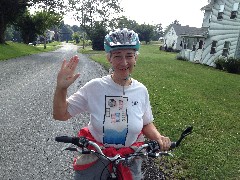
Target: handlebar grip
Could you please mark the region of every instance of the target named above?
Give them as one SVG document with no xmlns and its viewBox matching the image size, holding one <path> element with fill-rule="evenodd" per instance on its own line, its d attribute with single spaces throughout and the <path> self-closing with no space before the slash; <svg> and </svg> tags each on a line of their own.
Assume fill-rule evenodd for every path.
<svg viewBox="0 0 240 180">
<path fill-rule="evenodd" d="M 61 136 L 58 137 L 57 138 L 56 136 L 55 141 L 60 142 L 67 143 L 71 143 L 77 145 L 79 145 L 79 138 L 77 137 Z"/>
<path fill-rule="evenodd" d="M 177 147 L 177 143 L 175 142 L 171 142 L 170 149 L 170 150 L 176 148 Z"/>
<path fill-rule="evenodd" d="M 64 136 L 59 136 L 55 138 L 55 141 L 60 142 L 68 143 L 72 143 L 73 139 L 72 137 Z"/>
<path fill-rule="evenodd" d="M 148 151 L 155 152 L 159 150 L 160 150 L 160 145 L 156 142 L 158 141 L 150 141 L 148 145 L 149 145 L 148 150 Z M 175 142 L 171 142 L 170 148 L 169 149 L 171 150 L 177 147 L 177 143 Z"/>
</svg>

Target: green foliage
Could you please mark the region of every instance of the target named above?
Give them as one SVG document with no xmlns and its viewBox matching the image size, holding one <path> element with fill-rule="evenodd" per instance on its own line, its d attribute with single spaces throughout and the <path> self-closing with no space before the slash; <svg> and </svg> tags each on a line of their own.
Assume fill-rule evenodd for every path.
<svg viewBox="0 0 240 180">
<path fill-rule="evenodd" d="M 220 58 L 215 61 L 216 69 L 224 70 L 230 73 L 240 74 L 240 59 L 235 59 L 232 57 L 230 57 L 226 59 L 224 58 Z"/>
<path fill-rule="evenodd" d="M 58 26 L 60 25 L 63 18 L 62 15 L 59 14 L 51 11 L 37 11 L 33 16 L 33 20 L 34 18 L 35 25 L 37 32 L 38 35 L 44 35 L 47 29 L 50 29 L 51 27 Z"/>
<path fill-rule="evenodd" d="M 34 41 L 37 37 L 37 30 L 35 24 L 35 22 L 33 16 L 30 15 L 29 11 L 26 11 L 25 13 L 21 15 L 17 18 L 15 23 L 14 24 L 16 29 L 19 30 L 20 33 L 24 43 L 27 44 L 30 42 Z"/>
<path fill-rule="evenodd" d="M 160 37 L 163 37 L 163 31 L 162 24 L 157 24 L 153 26 L 153 35 L 151 39 L 153 41 L 158 41 Z"/>
<path fill-rule="evenodd" d="M 184 57 L 178 54 L 176 57 L 177 60 L 187 61 L 187 58 Z"/>
<path fill-rule="evenodd" d="M 93 30 L 92 35 L 92 49 L 95 50 L 104 50 L 104 44 L 103 44 L 105 36 L 107 33 L 106 29 L 101 24 L 97 23 L 96 23 Z"/>
<path fill-rule="evenodd" d="M 32 15 L 31 15 L 29 11 L 26 11 L 25 13 L 18 17 L 15 23 L 15 28 L 21 32 L 21 36 L 23 40 L 23 42 L 27 44 L 36 40 L 38 34 L 39 35 L 45 35 L 46 30 L 54 26 L 58 26 L 60 23 L 62 19 L 62 16 L 59 14 L 52 12 L 43 11 L 39 11 Z"/>
<path fill-rule="evenodd" d="M 72 35 L 73 40 L 74 39 L 77 44 L 80 42 L 80 34 L 78 32 L 74 32 Z"/>
<path fill-rule="evenodd" d="M 138 23 L 134 20 L 130 20 L 126 17 L 124 16 L 122 16 L 113 20 L 111 26 L 110 26 L 112 29 L 121 28 L 121 29 L 124 28 L 130 29 L 136 31 L 136 29 L 138 25 Z"/>
<path fill-rule="evenodd" d="M 67 9 L 67 5 L 65 0 L 28 0 L 30 5 L 32 5 L 30 6 L 35 8 L 33 9 L 37 9 L 44 10 L 51 13 L 55 13 L 63 15 L 65 14 Z"/>
<path fill-rule="evenodd" d="M 216 69 L 223 70 L 224 69 L 224 65 L 226 60 L 223 58 L 219 58 L 215 61 Z"/>
<path fill-rule="evenodd" d="M 92 40 L 94 25 L 98 22 L 105 28 L 108 27 L 111 22 L 111 18 L 108 17 L 110 17 L 114 18 L 114 16 L 118 13 L 122 11 L 119 0 L 110 1 L 102 0 L 76 0 L 72 1 L 73 0 L 69 1 L 71 12 L 75 12 L 75 16 L 81 25 L 81 27 L 86 33 L 88 37 Z"/>
<path fill-rule="evenodd" d="M 143 24 L 139 25 L 135 20 L 131 20 L 124 16 L 122 16 L 113 20 L 110 27 L 113 29 L 120 28 L 127 28 L 133 30 L 139 34 L 139 37 L 141 41 L 145 41 L 146 44 L 150 42 L 151 41 L 158 41 L 159 38 L 163 36 L 163 29 L 161 24 L 153 25 L 155 26 Z"/>
<path fill-rule="evenodd" d="M 59 27 L 60 32 L 59 30 L 60 36 L 60 41 L 65 41 L 72 40 L 72 38 L 73 30 L 72 30 L 70 25 L 64 24 L 64 22 L 61 22 L 61 24 Z"/>
<path fill-rule="evenodd" d="M 5 40 L 9 41 L 13 39 L 14 30 L 13 26 L 8 26 L 5 32 Z"/>
<path fill-rule="evenodd" d="M 9 26 L 11 22 L 12 23 L 15 22 L 16 19 L 19 15 L 24 13 L 28 5 L 27 1 L 17 0 L 1 0 L 0 3 L 0 44 L 6 43 L 5 42 L 5 32 L 8 24 Z"/>
<path fill-rule="evenodd" d="M 232 74 L 222 72 L 210 67 L 192 63 L 185 61 L 175 61 L 176 54 L 161 51 L 154 45 L 142 45 L 133 76 L 147 86 L 155 119 L 155 124 L 162 134 L 168 135 L 173 140 L 177 139 L 181 131 L 188 125 L 194 125 L 193 134 L 184 140 L 181 147 L 175 151 L 175 157 L 170 159 L 169 172 L 174 174 L 175 179 L 207 179 L 211 180 L 220 179 L 239 179 L 240 155 L 240 151 L 239 147 L 240 137 L 239 131 L 240 123 L 239 119 L 240 115 L 239 111 L 240 107 L 240 91 L 239 76 Z M 94 59 L 101 62 L 106 62 L 106 57 L 103 55 L 94 55 Z"/>
<path fill-rule="evenodd" d="M 140 24 L 142 25 L 137 26 L 136 32 L 138 33 L 140 41 L 145 41 L 146 44 L 150 42 L 152 37 L 153 37 L 153 32 L 154 26 L 147 24 L 149 25 L 144 24 Z"/>
<path fill-rule="evenodd" d="M 27 7 L 35 6 L 36 9 L 43 9 L 49 13 L 48 15 L 51 14 L 47 19 L 45 18 L 44 24 L 38 24 L 38 26 L 42 27 L 42 26 L 47 24 L 51 24 L 52 14 L 55 14 L 55 17 L 59 16 L 58 12 L 59 13 L 63 15 L 66 11 L 66 7 L 65 2 L 64 0 L 50 0 L 52 1 L 46 0 L 1 0 L 0 3 L 0 44 L 6 43 L 5 42 L 5 33 L 7 25 L 14 24 L 15 24 L 17 20 L 22 22 L 19 24 L 24 24 L 28 26 L 31 24 L 34 24 L 31 16 L 26 16 L 25 12 L 27 9 Z M 22 36 L 24 36 L 23 40 L 27 43 L 29 41 L 28 39 L 34 38 L 35 34 L 33 33 L 29 36 L 25 33 L 21 32 Z M 25 18 L 25 20 L 19 20 L 21 16 Z M 30 20 L 29 23 L 25 21 Z M 21 29 L 27 29 L 22 27 Z"/>
</svg>

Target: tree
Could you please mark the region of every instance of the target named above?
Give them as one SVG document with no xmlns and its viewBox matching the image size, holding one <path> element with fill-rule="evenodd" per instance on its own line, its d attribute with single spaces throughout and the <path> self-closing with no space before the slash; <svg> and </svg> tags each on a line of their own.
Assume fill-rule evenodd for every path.
<svg viewBox="0 0 240 180">
<path fill-rule="evenodd" d="M 27 0 L 1 0 L 0 3 L 0 44 L 4 44 L 5 42 L 5 33 L 7 26 L 8 25 L 15 21 L 15 20 L 19 15 L 24 13 L 26 9 L 29 5 Z"/>
<path fill-rule="evenodd" d="M 39 9 L 49 12 L 53 12 L 63 15 L 65 14 L 66 10 L 67 7 L 66 2 L 65 0 L 28 0 L 31 6 L 35 8 L 35 9 Z"/>
<path fill-rule="evenodd" d="M 122 10 L 120 6 L 119 0 L 69 0 L 70 7 L 72 12 L 75 12 L 75 18 L 80 22 L 81 26 L 81 27 L 86 33 L 88 37 L 92 40 L 92 36 L 95 23 L 96 22 L 100 23 L 106 29 L 114 16 L 117 13 L 121 12 Z M 84 49 L 84 44 L 83 47 Z"/>
<path fill-rule="evenodd" d="M 174 24 L 181 25 L 178 20 L 174 20 L 171 24 Z"/>
<path fill-rule="evenodd" d="M 98 22 L 95 22 L 93 29 L 92 40 L 92 49 L 95 50 L 104 50 L 104 42 L 103 44 L 105 36 L 107 33 L 107 32 L 104 26 L 102 26 L 102 24 Z"/>
<path fill-rule="evenodd" d="M 143 24 L 142 24 L 138 26 L 136 32 L 138 33 L 140 41 L 145 41 L 146 44 L 150 42 L 153 35 L 153 31 L 154 27 L 153 26 L 148 24 L 149 25 Z"/>
<path fill-rule="evenodd" d="M 74 32 L 81 32 L 81 28 L 79 26 L 75 25 L 74 25 L 71 27 Z"/>
<path fill-rule="evenodd" d="M 60 14 L 50 11 L 39 11 L 41 12 L 37 12 L 34 16 L 34 18 L 36 25 L 36 27 L 38 35 L 43 35 L 45 37 L 44 40 L 44 49 L 46 49 L 46 31 L 52 27 L 55 26 L 59 26 L 63 18 Z"/>
<path fill-rule="evenodd" d="M 43 8 L 49 12 L 55 12 L 59 13 L 64 14 L 66 6 L 65 4 L 65 0 L 1 0 L 0 3 L 0 44 L 6 43 L 5 42 L 5 33 L 7 25 L 10 25 L 16 21 L 17 17 L 23 15 L 28 7 L 34 6 L 38 7 Z"/>
<path fill-rule="evenodd" d="M 78 43 L 80 42 L 80 36 L 79 32 L 75 32 L 72 34 L 72 38 L 76 41 L 74 42 Z"/>
<path fill-rule="evenodd" d="M 29 11 L 26 11 L 25 13 L 18 17 L 15 23 L 14 22 L 15 27 L 20 33 L 24 43 L 27 44 L 35 40 L 37 36 L 37 31 L 33 17 L 33 16 L 30 15 Z"/>
<path fill-rule="evenodd" d="M 160 37 L 163 37 L 163 31 L 162 24 L 156 24 L 158 25 L 154 25 L 153 34 L 152 40 L 155 41 L 159 40 Z"/>
<path fill-rule="evenodd" d="M 9 41 L 13 40 L 14 32 L 14 27 L 13 26 L 9 26 L 6 28 L 5 35 L 5 40 Z"/>
<path fill-rule="evenodd" d="M 114 24 L 112 24 L 112 26 L 114 29 L 117 28 L 126 28 L 136 31 L 138 25 L 139 27 L 139 25 L 135 20 L 131 20 L 124 16 L 117 18 L 112 22 L 117 22 Z"/>
<path fill-rule="evenodd" d="M 60 34 L 60 41 L 64 41 L 69 42 L 67 41 L 72 39 L 73 30 L 72 30 L 70 25 L 64 24 L 64 22 L 60 22 L 62 23 L 60 24 L 58 33 Z"/>
<path fill-rule="evenodd" d="M 51 27 L 60 25 L 61 19 L 62 21 L 62 16 L 59 14 L 52 12 L 43 11 L 35 12 L 35 14 L 31 15 L 28 10 L 22 16 L 18 17 L 16 21 L 15 26 L 21 33 L 22 38 L 24 43 L 28 44 L 28 43 L 33 41 L 36 39 L 37 35 L 41 35 L 45 36 L 46 31 Z M 44 48 L 46 48 L 46 42 L 44 45 Z"/>
</svg>

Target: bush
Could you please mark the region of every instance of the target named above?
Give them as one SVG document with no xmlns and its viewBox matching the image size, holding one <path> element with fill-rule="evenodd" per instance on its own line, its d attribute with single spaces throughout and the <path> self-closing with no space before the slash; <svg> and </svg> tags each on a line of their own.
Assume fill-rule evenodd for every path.
<svg viewBox="0 0 240 180">
<path fill-rule="evenodd" d="M 231 57 L 227 59 L 221 58 L 220 58 L 215 61 L 216 69 L 224 70 L 230 73 L 240 74 L 240 59 L 235 59 L 232 57 Z"/>
<path fill-rule="evenodd" d="M 166 50 L 166 52 L 173 52 L 173 48 L 172 47 L 168 47 Z"/>
<path fill-rule="evenodd" d="M 240 73 L 240 59 L 235 59 L 231 57 L 232 58 L 229 58 L 225 64 L 225 69 L 230 73 L 236 73 L 236 74 Z"/>
<path fill-rule="evenodd" d="M 226 60 L 224 58 L 220 58 L 215 61 L 216 69 L 223 70 L 224 70 L 224 65 Z"/>
<path fill-rule="evenodd" d="M 177 55 L 176 58 L 178 60 L 187 61 L 187 58 L 184 57 L 180 55 Z"/>
</svg>

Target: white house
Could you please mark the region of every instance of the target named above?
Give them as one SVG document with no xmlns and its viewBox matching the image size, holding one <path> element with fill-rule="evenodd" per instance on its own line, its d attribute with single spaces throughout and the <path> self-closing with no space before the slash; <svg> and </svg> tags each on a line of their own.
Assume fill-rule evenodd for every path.
<svg viewBox="0 0 240 180">
<path fill-rule="evenodd" d="M 52 42 L 54 40 L 55 32 L 50 30 L 47 30 L 46 33 L 47 40 L 48 42 Z"/>
<path fill-rule="evenodd" d="M 54 41 L 55 37 L 55 32 L 50 30 L 46 30 L 45 35 L 46 33 L 46 40 L 48 43 Z M 42 36 L 38 36 L 37 39 L 38 42 L 44 42 L 45 37 L 41 35 Z"/>
<path fill-rule="evenodd" d="M 180 35 L 184 43 L 188 43 L 190 41 L 195 41 L 195 48 L 191 48 L 188 44 L 187 48 L 182 47 L 180 54 L 184 57 L 191 61 L 211 66 L 215 66 L 215 60 L 221 57 L 228 58 L 226 57 L 240 58 L 240 17 L 239 8 L 240 0 L 209 0 L 207 5 L 200 9 L 204 12 L 204 16 L 202 26 L 203 33 L 192 36 L 189 34 L 182 34 Z"/>
<path fill-rule="evenodd" d="M 171 24 L 165 32 L 164 36 L 164 46 L 168 47 L 167 48 L 171 47 L 174 50 L 181 50 L 182 48 L 186 49 L 187 47 L 185 46 L 188 46 L 189 49 L 192 49 L 193 42 L 190 42 L 191 41 L 188 37 L 187 41 L 189 41 L 189 42 L 185 42 L 186 38 L 185 40 L 182 36 L 187 35 L 192 36 L 202 34 L 200 35 L 204 34 L 204 32 L 202 28 L 190 27 L 188 25 L 186 26 L 182 26 L 179 24 Z"/>
</svg>

